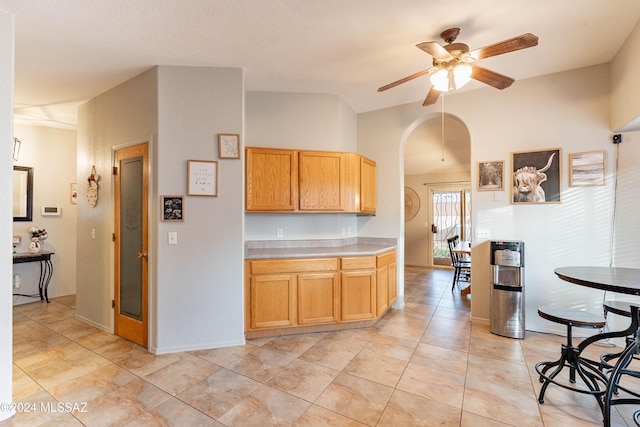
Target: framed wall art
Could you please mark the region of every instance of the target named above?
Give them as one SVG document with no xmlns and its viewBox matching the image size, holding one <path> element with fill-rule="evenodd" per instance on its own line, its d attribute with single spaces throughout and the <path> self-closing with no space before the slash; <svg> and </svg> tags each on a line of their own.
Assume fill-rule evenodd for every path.
<svg viewBox="0 0 640 427">
<path fill-rule="evenodd" d="M 187 194 L 190 196 L 208 196 L 217 197 L 218 185 L 218 161 L 192 160 L 188 160 L 188 185 Z"/>
<path fill-rule="evenodd" d="M 504 190 L 504 161 L 487 161 L 478 163 L 478 191 L 487 191 Z"/>
<path fill-rule="evenodd" d="M 605 185 L 606 161 L 606 151 L 583 152 L 569 154 L 569 186 L 600 186 Z"/>
<path fill-rule="evenodd" d="M 561 148 L 512 153 L 512 184 L 511 199 L 513 204 L 524 204 L 559 203 L 561 199 Z"/>
<path fill-rule="evenodd" d="M 240 159 L 240 134 L 218 134 L 219 156 L 220 159 Z"/>
<path fill-rule="evenodd" d="M 162 212 L 161 221 L 170 222 L 184 222 L 184 201 L 183 196 L 176 196 L 162 195 L 161 198 L 161 210 Z"/>
</svg>

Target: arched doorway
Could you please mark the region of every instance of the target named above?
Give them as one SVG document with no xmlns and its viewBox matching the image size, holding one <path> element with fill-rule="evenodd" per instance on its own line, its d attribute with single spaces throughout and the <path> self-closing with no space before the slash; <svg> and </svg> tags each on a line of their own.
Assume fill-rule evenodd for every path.
<svg viewBox="0 0 640 427">
<path fill-rule="evenodd" d="M 404 257 L 405 265 L 425 266 L 450 265 L 445 239 L 450 235 L 457 234 L 463 238 L 470 239 L 466 234 L 470 229 L 471 208 L 470 189 L 471 173 L 470 136 L 466 126 L 458 117 L 448 114 L 444 114 L 444 134 L 442 129 L 443 119 L 439 114 L 428 117 L 414 128 L 407 137 L 404 150 L 405 223 L 404 224 Z"/>
</svg>

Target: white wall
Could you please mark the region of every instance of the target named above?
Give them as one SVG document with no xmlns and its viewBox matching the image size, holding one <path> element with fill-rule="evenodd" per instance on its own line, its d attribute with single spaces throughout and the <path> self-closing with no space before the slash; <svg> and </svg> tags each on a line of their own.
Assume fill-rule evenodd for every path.
<svg viewBox="0 0 640 427">
<path fill-rule="evenodd" d="M 618 131 L 636 131 L 640 130 L 640 88 L 637 77 L 640 66 L 640 55 L 637 54 L 640 50 L 640 21 L 639 21 L 611 63 L 611 129 Z"/>
<path fill-rule="evenodd" d="M 218 151 L 217 133 L 239 133 L 244 140 L 243 118 L 244 102 L 242 69 L 233 68 L 173 67 L 161 66 L 158 73 L 158 152 L 157 159 L 158 181 L 158 195 L 185 195 L 185 221 L 181 223 L 159 223 L 157 239 L 156 335 L 155 352 L 160 353 L 236 345 L 244 343 L 243 254 L 243 201 L 244 197 L 243 160 L 218 159 L 218 197 L 186 196 L 187 160 L 216 160 Z M 170 230 L 178 233 L 178 245 L 172 246 L 167 245 L 167 234 Z"/>
<path fill-rule="evenodd" d="M 16 248 L 16 252 L 27 252 L 31 236 L 26 230 L 32 226 L 47 230 L 48 238 L 42 242 L 42 249 L 56 253 L 52 259 L 54 271 L 48 290 L 50 298 L 76 293 L 76 217 L 77 205 L 71 204 L 70 197 L 70 184 L 76 181 L 76 131 L 17 124 L 14 127 L 14 134 L 22 142 L 18 160 L 15 165 L 34 167 L 33 222 L 13 222 L 13 235 L 20 235 L 23 243 Z M 38 293 L 39 263 L 25 263 L 14 266 L 13 272 L 20 275 L 21 287 L 17 292 L 25 294 Z M 62 210 L 62 216 L 41 216 L 41 207 L 46 206 L 59 206 Z M 33 298 L 13 296 L 14 304 L 33 302 Z"/>
<path fill-rule="evenodd" d="M 609 179 L 604 187 L 568 188 L 567 153 L 605 149 L 609 153 L 607 170 L 611 172 L 611 133 L 609 126 L 608 66 L 604 65 L 519 81 L 503 92 L 488 88 L 448 95 L 447 110 L 465 123 L 471 135 L 473 227 L 489 229 L 492 238 L 524 240 L 526 245 L 527 328 L 537 330 L 549 329 L 550 325 L 537 317 L 536 310 L 539 305 L 571 302 L 577 306 L 596 309 L 601 301 L 601 293 L 564 283 L 554 276 L 553 268 L 565 265 L 608 265 L 613 181 Z M 388 159 L 378 167 L 381 194 L 385 194 L 385 203 L 379 204 L 378 214 L 361 231 L 361 235 L 386 234 L 393 236 L 402 235 L 401 210 L 401 191 L 403 184 L 402 161 L 403 145 L 413 128 L 434 110 L 440 108 L 439 103 L 426 109 L 417 103 L 361 114 L 358 118 L 358 145 L 360 153 Z M 475 190 L 475 170 L 479 161 L 505 159 L 506 177 L 510 172 L 512 151 L 562 148 L 562 203 L 539 205 L 511 205 L 507 188 L 499 201 L 494 201 L 493 192 L 479 192 Z M 479 319 L 489 319 L 489 284 L 488 251 L 479 239 L 474 239 L 472 317 Z"/>
<path fill-rule="evenodd" d="M 248 92 L 246 96 L 246 114 L 245 119 L 246 133 L 245 146 L 298 149 L 357 152 L 357 116 L 337 95 L 300 93 Z M 353 229 L 352 237 L 357 235 L 358 222 L 355 214 L 325 214 L 247 213 L 245 217 L 245 240 L 276 240 L 276 228 L 283 228 L 284 240 L 321 239 L 334 239 L 343 238 L 342 229 Z M 375 161 L 382 161 L 382 159 L 371 158 Z"/>
<path fill-rule="evenodd" d="M 0 207 L 0 239 L 0 245 L 3 249 L 0 259 L 0 324 L 4 326 L 0 330 L 0 402 L 8 403 L 13 401 L 12 396 L 12 327 L 12 309 L 11 296 L 12 290 L 11 283 L 12 261 L 11 238 L 12 208 L 10 203 L 2 203 Z M 13 135 L 13 99 L 14 65 L 14 16 L 0 10 L 0 79 L 3 83 L 0 87 L 0 141 L 12 141 Z M 4 142 L 4 154 L 0 154 L 0 200 L 12 200 L 12 144 Z M 0 409 L 0 421 L 8 418 L 14 414 L 3 405 Z"/>
<path fill-rule="evenodd" d="M 149 141 L 151 154 L 154 150 L 153 136 L 157 131 L 157 69 L 152 69 L 79 106 L 78 113 L 77 153 L 77 181 L 79 185 L 79 201 L 77 207 L 77 291 L 76 296 L 77 316 L 96 326 L 109 331 L 113 331 L 111 301 L 113 297 L 113 254 L 114 210 L 112 186 L 113 147 Z M 90 208 L 86 200 L 86 183 L 94 164 L 99 177 L 99 197 L 95 208 Z M 153 241 L 156 230 L 150 221 L 150 240 Z M 151 175 L 157 174 L 153 161 Z M 150 193 L 154 193 L 155 183 L 152 177 L 152 187 Z M 95 229 L 95 238 L 91 237 L 91 229 Z"/>
</svg>

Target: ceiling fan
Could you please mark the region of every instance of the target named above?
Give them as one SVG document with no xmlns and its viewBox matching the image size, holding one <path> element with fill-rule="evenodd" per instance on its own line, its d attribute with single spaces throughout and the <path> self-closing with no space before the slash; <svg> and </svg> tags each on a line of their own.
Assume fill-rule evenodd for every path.
<svg viewBox="0 0 640 427">
<path fill-rule="evenodd" d="M 454 43 L 460 32 L 460 28 L 451 28 L 442 32 L 440 36 L 447 44 L 443 46 L 434 41 L 421 43 L 416 46 L 433 57 L 433 67 L 421 71 L 394 82 L 378 88 L 378 93 L 430 73 L 432 86 L 423 102 L 423 106 L 434 104 L 438 99 L 441 92 L 459 89 L 471 79 L 476 80 L 499 89 L 504 89 L 508 87 L 514 82 L 513 78 L 505 76 L 485 68 L 474 65 L 475 61 L 535 46 L 538 44 L 538 37 L 529 33 L 518 36 L 471 51 L 467 45 L 462 43 Z"/>
</svg>

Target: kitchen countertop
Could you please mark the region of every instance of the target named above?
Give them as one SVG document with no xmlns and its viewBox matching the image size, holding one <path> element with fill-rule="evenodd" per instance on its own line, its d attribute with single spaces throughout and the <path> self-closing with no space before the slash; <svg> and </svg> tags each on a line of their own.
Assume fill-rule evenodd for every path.
<svg viewBox="0 0 640 427">
<path fill-rule="evenodd" d="M 319 240 L 293 241 L 284 241 L 280 240 L 272 241 L 254 241 L 245 243 L 245 259 L 297 258 L 332 257 L 376 255 L 397 249 L 395 239 L 371 238 L 355 238 L 353 239 Z"/>
</svg>

